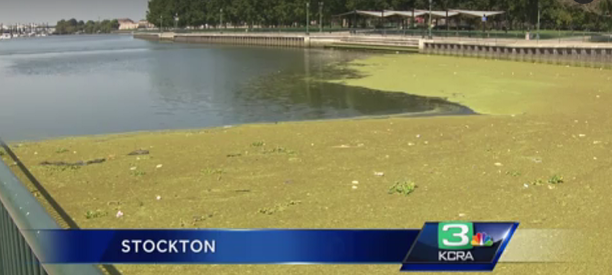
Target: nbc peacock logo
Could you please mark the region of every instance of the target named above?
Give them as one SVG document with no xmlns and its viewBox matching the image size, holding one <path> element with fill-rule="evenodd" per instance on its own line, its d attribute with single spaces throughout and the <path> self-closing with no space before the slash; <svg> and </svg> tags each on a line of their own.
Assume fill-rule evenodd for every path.
<svg viewBox="0 0 612 275">
<path fill-rule="evenodd" d="M 485 233 L 478 233 L 474 235 L 471 242 L 472 246 L 477 247 L 489 247 L 493 246 L 494 242 L 492 238 L 488 235 Z"/>
</svg>

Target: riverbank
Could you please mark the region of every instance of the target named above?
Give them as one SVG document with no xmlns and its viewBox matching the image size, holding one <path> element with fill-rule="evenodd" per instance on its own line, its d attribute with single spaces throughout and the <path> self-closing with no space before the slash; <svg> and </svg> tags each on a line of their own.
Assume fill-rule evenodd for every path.
<svg viewBox="0 0 612 275">
<path fill-rule="evenodd" d="M 612 93 L 612 72 L 605 70 L 421 55 L 390 55 L 356 61 L 346 66 L 361 77 L 335 81 L 351 85 L 430 96 L 440 96 L 465 105 L 484 115 L 470 116 L 343 120 L 251 125 L 223 128 L 71 138 L 13 145 L 14 151 L 82 228 L 419 228 L 427 220 L 518 220 L 522 228 L 575 228 L 591 236 L 577 251 L 579 261 L 612 257 L 612 251 L 604 244 L 612 241 L 604 229 L 611 227 L 609 202 L 612 186 L 605 180 L 612 177 L 612 110 L 608 107 Z M 396 274 L 398 266 L 117 266 L 126 274 L 153 274 L 177 272 L 184 274 L 218 273 L 295 274 Z M 499 264 L 495 274 L 579 274 L 608 274 L 611 267 L 608 263 L 588 264 Z M 105 162 L 75 168 L 39 165 L 45 161 L 74 162 L 105 158 Z M 389 188 L 399 181 L 414 182 L 417 187 L 410 195 L 389 194 Z M 149 150 L 147 155 L 127 155 L 137 149 Z M 125 215 L 117 219 L 116 212 L 121 210 Z"/>
</svg>

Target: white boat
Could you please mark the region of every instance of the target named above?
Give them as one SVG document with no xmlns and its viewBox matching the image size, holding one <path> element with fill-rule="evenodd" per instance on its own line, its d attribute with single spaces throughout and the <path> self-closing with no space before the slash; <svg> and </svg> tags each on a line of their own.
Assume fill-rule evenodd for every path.
<svg viewBox="0 0 612 275">
<path fill-rule="evenodd" d="M 11 34 L 7 33 L 2 33 L 0 36 L 0 40 L 7 40 L 12 38 Z"/>
</svg>

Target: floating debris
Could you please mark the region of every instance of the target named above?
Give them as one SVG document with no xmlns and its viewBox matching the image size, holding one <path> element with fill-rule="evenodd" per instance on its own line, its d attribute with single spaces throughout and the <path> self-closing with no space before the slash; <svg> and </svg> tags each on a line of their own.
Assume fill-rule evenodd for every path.
<svg viewBox="0 0 612 275">
<path fill-rule="evenodd" d="M 351 146 L 347 145 L 342 145 L 338 146 L 334 146 L 333 148 L 341 148 L 342 149 L 351 148 Z"/>
<path fill-rule="evenodd" d="M 374 175 L 377 176 L 384 176 L 384 172 L 374 172 Z"/>
<path fill-rule="evenodd" d="M 594 141 L 593 144 L 596 145 L 603 143 L 600 141 Z"/>
<path fill-rule="evenodd" d="M 98 164 L 102 163 L 106 161 L 106 159 L 102 158 L 101 159 L 97 159 L 88 161 L 79 161 L 74 163 L 70 163 L 62 161 L 57 161 L 53 162 L 47 161 L 41 162 L 40 165 L 45 166 L 84 166 L 94 164 Z"/>
<path fill-rule="evenodd" d="M 138 168 L 136 167 L 131 167 L 130 170 L 132 171 L 134 171 Z"/>
<path fill-rule="evenodd" d="M 358 186 L 352 186 L 352 188 L 353 190 L 358 189 Z"/>
<path fill-rule="evenodd" d="M 359 184 L 359 182 L 355 180 L 356 181 L 352 181 L 352 184 L 355 185 Z"/>
<path fill-rule="evenodd" d="M 150 153 L 149 150 L 136 150 L 128 154 L 129 156 L 142 155 L 148 155 Z"/>
<path fill-rule="evenodd" d="M 163 165 L 162 164 L 158 164 L 156 167 L 157 169 L 162 168 Z"/>
<path fill-rule="evenodd" d="M 498 167 L 504 166 L 503 165 L 503 164 L 498 162 L 498 163 L 493 164 Z"/>
<path fill-rule="evenodd" d="M 161 196 L 159 194 L 157 197 L 156 195 L 156 200 L 161 200 Z"/>
<path fill-rule="evenodd" d="M 579 137 L 582 138 L 586 137 L 586 135 L 584 134 L 579 134 Z"/>
<path fill-rule="evenodd" d="M 117 218 L 120 218 L 124 216 L 124 213 L 122 211 L 118 211 L 116 215 Z"/>
</svg>

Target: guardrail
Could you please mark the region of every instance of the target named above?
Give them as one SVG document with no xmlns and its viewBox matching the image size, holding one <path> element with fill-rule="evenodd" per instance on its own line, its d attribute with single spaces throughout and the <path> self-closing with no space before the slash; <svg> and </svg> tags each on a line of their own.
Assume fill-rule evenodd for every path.
<svg viewBox="0 0 612 275">
<path fill-rule="evenodd" d="M 42 241 L 33 234 L 23 234 L 23 230 L 62 229 L 59 225 L 5 163 L 0 159 L 0 275 L 90 275 L 100 275 L 105 274 L 116 275 L 120 274 L 114 267 L 110 266 L 99 267 L 94 265 L 57 265 L 43 264 L 39 262 Z M 14 161 L 45 198 L 49 194 L 25 167 L 5 143 L 0 140 L 0 145 L 4 150 Z M 64 211 L 60 209 L 60 216 L 66 215 Z"/>
</svg>

